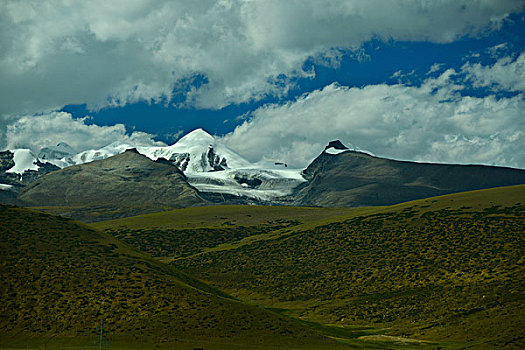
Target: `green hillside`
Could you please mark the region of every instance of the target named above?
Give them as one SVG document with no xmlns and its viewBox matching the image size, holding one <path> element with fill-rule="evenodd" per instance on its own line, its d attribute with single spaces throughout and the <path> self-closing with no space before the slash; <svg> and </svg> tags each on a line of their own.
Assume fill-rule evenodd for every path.
<svg viewBox="0 0 525 350">
<path fill-rule="evenodd" d="M 126 218 L 99 222 L 89 225 L 102 230 L 108 228 L 114 229 L 118 228 L 139 229 L 149 228 L 165 229 L 220 228 L 236 226 L 254 226 L 275 221 L 290 221 L 311 222 L 320 219 L 348 213 L 355 209 L 343 208 L 291 207 L 287 206 L 262 206 L 223 205 L 217 206 L 187 208 L 142 215 Z"/>
<path fill-rule="evenodd" d="M 255 236 L 238 243 L 172 261 L 173 265 L 243 300 L 278 309 L 283 313 L 328 324 L 388 327 L 390 334 L 447 342 L 451 346 L 500 347 L 519 348 L 525 346 L 525 277 L 525 234 L 525 185 L 435 197 L 388 207 L 360 208 L 337 217 L 326 218 L 265 234 L 263 240 Z"/>
<path fill-rule="evenodd" d="M 337 348 L 341 346 L 308 327 L 272 312 L 234 300 L 222 293 L 177 271 L 172 267 L 156 261 L 113 238 L 74 221 L 25 209 L 0 205 L 0 253 L 1 257 L 0 316 L 0 348 L 92 348 L 96 337 L 94 333 L 96 325 L 103 319 L 111 349 L 146 349 L 151 348 L 190 349 L 197 348 L 214 349 L 265 348 L 269 347 L 327 349 Z"/>
<path fill-rule="evenodd" d="M 156 257 L 173 258 L 181 257 L 224 246 L 228 246 L 244 239 L 249 240 L 254 237 L 259 238 L 265 234 L 348 213 L 351 209 L 323 208 L 317 208 L 253 206 L 236 206 L 220 206 L 188 208 L 95 223 L 90 226 L 104 231 L 149 254 Z"/>
<path fill-rule="evenodd" d="M 288 207 L 222 206 L 190 208 L 96 223 L 89 226 L 55 216 L 12 207 L 0 207 L 2 270 L 0 325 L 0 348 L 93 348 L 95 325 L 104 318 L 112 348 L 236 349 L 269 347 L 309 349 L 358 348 L 368 349 L 415 348 L 521 348 L 525 346 L 525 259 L 525 189 L 524 185 L 454 194 L 390 206 L 337 209 Z"/>
</svg>

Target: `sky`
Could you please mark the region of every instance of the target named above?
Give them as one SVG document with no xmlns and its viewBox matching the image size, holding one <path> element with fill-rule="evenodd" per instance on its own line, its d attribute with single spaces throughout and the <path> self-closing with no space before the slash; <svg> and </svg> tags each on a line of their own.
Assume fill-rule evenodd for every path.
<svg viewBox="0 0 525 350">
<path fill-rule="evenodd" d="M 496 165 L 525 168 L 525 1 L 513 0 L 388 1 L 384 0 L 298 0 L 278 1 L 230 0 L 170 1 L 154 0 L 96 1 L 20 1 L 0 0 L 0 149 L 29 148 L 36 152 L 43 147 L 67 141 L 76 151 L 99 148 L 118 141 L 141 146 L 171 144 L 194 128 L 203 128 L 250 161 L 279 160 L 299 168 L 308 166 L 330 140 L 340 139 L 347 146 L 383 157 L 428 162 Z"/>
</svg>

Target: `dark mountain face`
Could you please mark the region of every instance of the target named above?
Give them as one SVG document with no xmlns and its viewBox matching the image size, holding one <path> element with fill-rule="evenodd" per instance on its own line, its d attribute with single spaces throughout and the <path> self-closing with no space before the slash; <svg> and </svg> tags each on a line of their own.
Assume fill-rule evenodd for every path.
<svg viewBox="0 0 525 350">
<path fill-rule="evenodd" d="M 15 163 L 13 159 L 14 154 L 12 152 L 8 151 L 2 151 L 4 152 L 0 152 L 0 172 L 2 172 L 2 173 L 15 166 Z"/>
<path fill-rule="evenodd" d="M 495 187 L 521 184 L 525 183 L 525 171 L 517 169 L 476 165 L 455 165 L 407 162 L 380 158 L 356 151 L 347 151 L 337 154 L 329 154 L 324 152 L 310 164 L 303 174 L 308 182 L 298 187 L 294 194 L 295 205 L 333 206 L 342 207 L 385 205 L 434 196 L 457 192 Z"/>
<path fill-rule="evenodd" d="M 325 148 L 325 150 L 331 148 L 333 148 L 339 150 L 344 150 L 349 149 L 345 146 L 344 146 L 340 140 L 336 140 L 334 141 L 330 141 L 328 145 Z"/>
<path fill-rule="evenodd" d="M 197 190 L 188 184 L 184 175 L 176 166 L 160 162 L 154 162 L 132 150 L 128 150 L 122 154 L 94 162 L 68 167 L 39 178 L 21 191 L 18 198 L 20 204 L 30 206 L 40 206 L 69 207 L 61 214 L 88 221 L 94 221 L 103 219 L 127 216 L 170 208 L 176 208 L 202 205 L 208 203 L 199 194 Z M 94 212 L 100 212 L 101 217 L 97 218 Z"/>
<path fill-rule="evenodd" d="M 9 151 L 5 151 L 0 153 L 0 184 L 3 184 L 2 188 L 0 188 L 0 203 L 12 204 L 16 203 L 16 199 L 17 193 L 23 185 L 20 180 L 18 174 L 10 173 L 6 172 L 15 165 L 13 158 L 13 153 Z"/>
</svg>

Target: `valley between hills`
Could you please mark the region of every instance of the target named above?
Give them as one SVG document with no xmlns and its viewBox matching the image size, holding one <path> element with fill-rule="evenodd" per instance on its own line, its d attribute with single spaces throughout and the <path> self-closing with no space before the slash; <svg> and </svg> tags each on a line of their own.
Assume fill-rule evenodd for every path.
<svg viewBox="0 0 525 350">
<path fill-rule="evenodd" d="M 2 269 L 0 344 L 3 349 L 29 348 L 38 349 L 74 348 L 91 349 L 97 338 L 96 326 L 103 318 L 109 349 L 266 349 L 401 349 L 520 348 L 524 346 L 524 272 L 525 185 L 520 185 L 452 194 L 382 207 L 334 208 L 256 206 L 219 206 L 187 208 L 93 223 L 88 226 L 72 220 L 32 210 L 2 205 L 0 209 Z"/>
<path fill-rule="evenodd" d="M 88 349 L 98 346 L 117 349 L 402 349 L 525 348 L 524 289 L 525 170 L 501 167 L 407 162 L 381 158 L 346 148 L 340 141 L 332 141 L 305 170 L 287 169 L 286 163 L 250 164 L 203 130 L 195 130 L 171 146 L 127 150 L 126 145 L 69 156 L 64 145 L 42 151 L 37 159 L 26 150 L 4 151 L 0 160 L 0 202 L 1 266 L 0 349 Z M 102 344 L 99 338 L 103 323 Z"/>
</svg>

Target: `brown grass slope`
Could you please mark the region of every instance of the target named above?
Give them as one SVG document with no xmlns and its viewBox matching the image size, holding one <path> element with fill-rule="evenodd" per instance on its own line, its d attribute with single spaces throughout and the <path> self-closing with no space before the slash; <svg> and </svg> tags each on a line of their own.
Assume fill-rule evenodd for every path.
<svg viewBox="0 0 525 350">
<path fill-rule="evenodd" d="M 523 348 L 525 344 L 525 258 L 525 185 L 448 195 L 410 202 L 390 207 L 355 209 L 355 213 L 291 228 L 287 233 L 270 240 L 258 240 L 224 249 L 175 260 L 172 264 L 242 299 L 269 307 L 280 308 L 284 312 L 306 319 L 342 325 L 375 325 L 379 327 L 392 327 L 391 333 L 450 343 L 451 347 L 473 346 L 477 348 Z"/>
<path fill-rule="evenodd" d="M 289 348 L 331 348 L 338 345 L 313 331 L 288 319 L 256 307 L 246 305 L 231 299 L 213 289 L 182 274 L 170 266 L 157 262 L 117 240 L 84 225 L 67 219 L 16 207 L 0 206 L 0 246 L 1 264 L 0 275 L 2 282 L 0 288 L 0 348 L 12 345 L 41 347 L 60 340 L 60 347 L 69 346 L 73 343 L 81 347 L 93 344 L 95 325 L 103 318 L 107 332 L 115 345 L 127 339 L 126 348 L 152 348 L 157 345 L 172 348 L 202 347 L 207 349 L 270 346 Z"/>
<path fill-rule="evenodd" d="M 187 183 L 185 176 L 173 165 L 153 161 L 131 149 L 121 154 L 106 159 L 69 167 L 45 175 L 29 185 L 21 191 L 18 197 L 19 203 L 28 206 L 49 207 L 47 211 L 86 221 L 94 221 L 129 216 L 166 209 L 202 205 L 208 202 L 199 196 L 198 191 Z"/>
<path fill-rule="evenodd" d="M 514 185 L 525 184 L 525 170 L 502 167 L 475 165 L 464 165 L 421 163 L 385 159 L 354 151 L 349 151 L 334 155 L 323 153 L 312 162 L 304 172 L 305 176 L 309 181 L 298 187 L 293 195 L 296 205 L 313 205 L 331 207 L 346 207 L 388 205 L 424 198 L 458 192 Z"/>
</svg>

